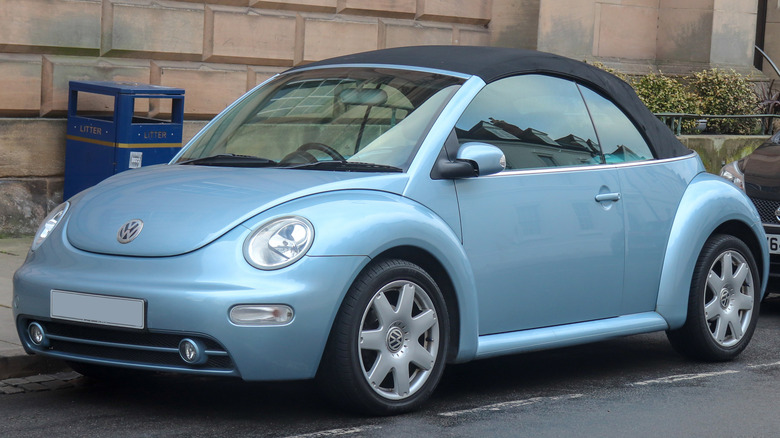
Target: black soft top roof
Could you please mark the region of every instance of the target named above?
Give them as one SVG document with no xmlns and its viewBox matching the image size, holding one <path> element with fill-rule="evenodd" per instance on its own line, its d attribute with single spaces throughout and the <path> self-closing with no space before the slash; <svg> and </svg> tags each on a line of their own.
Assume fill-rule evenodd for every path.
<svg viewBox="0 0 780 438">
<path fill-rule="evenodd" d="M 329 59 L 295 67 L 291 70 L 316 66 L 347 64 L 380 64 L 429 68 L 477 76 L 489 83 L 508 76 L 527 73 L 544 73 L 574 80 L 588 86 L 608 98 L 624 110 L 634 121 L 639 129 L 643 131 L 658 158 L 670 158 L 689 154 L 690 150 L 685 147 L 664 124 L 645 107 L 628 84 L 611 74 L 585 63 L 549 53 L 528 50 L 494 47 L 462 46 L 413 46 L 387 49 L 353 54 Z"/>
</svg>

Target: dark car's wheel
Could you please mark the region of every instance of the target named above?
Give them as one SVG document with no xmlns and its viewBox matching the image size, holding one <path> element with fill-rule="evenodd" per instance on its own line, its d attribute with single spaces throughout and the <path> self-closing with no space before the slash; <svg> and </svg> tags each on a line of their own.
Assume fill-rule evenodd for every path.
<svg viewBox="0 0 780 438">
<path fill-rule="evenodd" d="M 731 360 L 744 350 L 750 341 L 756 326 L 760 302 L 760 281 L 757 266 L 751 252 L 745 243 L 732 235 L 714 235 L 707 240 L 697 261 L 692 280 L 686 321 L 683 327 L 677 330 L 667 332 L 670 342 L 679 353 L 699 360 L 718 361 Z"/>
<path fill-rule="evenodd" d="M 369 414 L 382 415 L 399 413 L 417 408 L 429 397 L 440 380 L 446 360 L 449 328 L 447 310 L 441 291 L 433 279 L 419 266 L 403 260 L 384 260 L 369 266 L 356 280 L 348 292 L 334 323 L 318 375 L 319 386 L 327 397 L 349 408 Z"/>
</svg>

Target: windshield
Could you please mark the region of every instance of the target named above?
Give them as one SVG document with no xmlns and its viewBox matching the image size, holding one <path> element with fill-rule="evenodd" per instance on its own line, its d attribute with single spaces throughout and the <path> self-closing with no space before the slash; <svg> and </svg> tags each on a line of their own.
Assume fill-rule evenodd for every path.
<svg viewBox="0 0 780 438">
<path fill-rule="evenodd" d="M 462 83 L 462 79 L 426 72 L 373 68 L 336 68 L 312 70 L 283 75 L 248 95 L 190 143 L 177 160 L 179 164 L 253 167 L 275 167 L 325 170 L 402 171 L 407 168 L 434 119 Z"/>
</svg>

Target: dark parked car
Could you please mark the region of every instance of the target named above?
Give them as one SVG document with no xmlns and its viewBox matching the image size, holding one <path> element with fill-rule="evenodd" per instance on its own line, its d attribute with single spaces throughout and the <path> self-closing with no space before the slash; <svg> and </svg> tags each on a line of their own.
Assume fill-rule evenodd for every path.
<svg viewBox="0 0 780 438">
<path fill-rule="evenodd" d="M 756 207 L 767 236 L 768 247 L 770 255 L 770 271 L 767 292 L 780 293 L 780 130 L 770 138 L 749 155 L 743 159 L 729 163 L 721 171 L 721 176 L 731 181 L 746 192 Z"/>
</svg>

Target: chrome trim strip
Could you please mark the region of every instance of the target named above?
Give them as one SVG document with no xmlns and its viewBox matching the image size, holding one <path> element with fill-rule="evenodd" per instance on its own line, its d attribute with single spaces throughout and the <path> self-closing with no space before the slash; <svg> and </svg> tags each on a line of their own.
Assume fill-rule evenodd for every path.
<svg viewBox="0 0 780 438">
<path fill-rule="evenodd" d="M 630 167 L 634 167 L 648 165 L 657 165 L 672 162 L 690 159 L 696 156 L 696 151 L 692 153 L 677 157 L 662 159 L 657 159 L 627 162 L 623 163 L 574 166 L 549 167 L 526 169 L 511 170 L 491 175 L 484 176 L 479 178 L 487 178 L 533 174 L 541 174 L 580 171 L 590 171 L 608 169 L 614 169 Z"/>
<path fill-rule="evenodd" d="M 290 70 L 280 73 L 283 75 L 312 70 L 323 69 L 346 68 L 381 68 L 403 70 L 437 74 L 455 77 L 462 79 L 468 79 L 474 75 L 445 70 L 415 66 L 395 64 L 371 64 L 356 63 L 352 64 L 334 64 L 306 67 L 298 68 L 294 70 Z"/>
<path fill-rule="evenodd" d="M 82 362 L 100 365 L 107 365 L 120 366 L 134 369 L 149 370 L 154 370 L 166 372 L 175 372 L 198 375 L 225 376 L 241 376 L 233 363 L 233 368 L 196 368 L 178 365 L 162 365 L 146 362 L 136 362 L 124 360 L 107 359 L 78 354 L 66 353 L 54 350 L 50 350 L 34 349 L 35 353 L 45 356 L 66 360 L 77 360 Z"/>
<path fill-rule="evenodd" d="M 75 338 L 67 336 L 46 334 L 47 338 L 72 343 L 99 346 L 103 346 L 122 349 L 147 351 L 169 353 L 178 354 L 179 352 L 178 348 L 164 347 L 160 347 L 138 344 L 130 344 L 104 341 L 100 341 L 82 338 Z M 204 353 L 209 356 L 229 356 L 227 352 L 222 350 L 205 350 Z"/>
<path fill-rule="evenodd" d="M 99 346 L 103 346 L 122 349 L 172 353 L 178 354 L 178 348 L 159 347 L 111 342 L 101 341 L 57 335 L 46 334 L 49 339 L 81 344 Z"/>
</svg>

